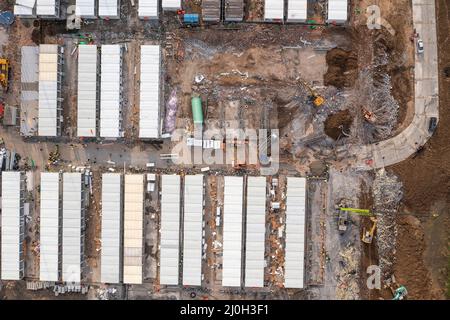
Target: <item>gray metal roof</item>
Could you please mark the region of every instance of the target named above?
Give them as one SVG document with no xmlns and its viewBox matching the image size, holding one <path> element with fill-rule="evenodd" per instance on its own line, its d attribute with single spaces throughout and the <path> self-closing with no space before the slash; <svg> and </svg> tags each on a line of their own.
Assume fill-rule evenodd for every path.
<svg viewBox="0 0 450 320">
<path fill-rule="evenodd" d="M 162 0 L 162 9 L 165 10 L 176 10 L 181 9 L 181 0 Z"/>
<path fill-rule="evenodd" d="M 139 3 L 138 14 L 140 18 L 158 18 L 158 8 L 159 10 L 158 4 L 158 0 L 139 0 Z M 142 64 L 142 59 L 141 62 Z"/>
<path fill-rule="evenodd" d="M 39 95 L 38 91 L 39 85 L 39 47 L 35 46 L 25 46 L 21 48 L 21 85 L 20 130 L 21 134 L 25 136 L 37 135 L 38 122 L 37 122 L 39 111 Z"/>
<path fill-rule="evenodd" d="M 222 280 L 222 286 L 234 286 L 239 287 L 241 284 L 241 269 L 242 263 L 241 259 L 242 249 L 242 229 L 243 207 L 243 177 L 231 176 L 225 176 L 224 179 L 225 184 L 224 189 L 224 200 L 223 223 L 223 257 Z"/>
<path fill-rule="evenodd" d="M 143 246 L 143 216 L 144 176 L 141 174 L 125 174 L 124 219 L 124 256 L 123 260 L 124 270 L 124 275 L 123 282 L 130 284 L 142 284 Z"/>
<path fill-rule="evenodd" d="M 288 177 L 287 180 L 286 207 L 286 230 L 285 265 L 285 288 L 303 288 L 304 284 L 304 261 L 305 215 L 306 191 L 306 178 Z"/>
<path fill-rule="evenodd" d="M 263 287 L 264 285 L 265 248 L 266 198 L 266 177 L 248 177 L 247 186 L 247 204 L 246 227 L 246 249 L 245 272 L 245 287 Z"/>
<path fill-rule="evenodd" d="M 83 257 L 81 255 L 82 247 L 81 249 L 82 233 L 82 218 L 81 214 L 82 206 L 82 178 L 81 173 L 73 173 L 63 173 L 63 214 L 62 251 L 62 281 L 69 282 L 79 283 L 81 279 L 81 265 Z"/>
<path fill-rule="evenodd" d="M 59 49 L 58 45 L 40 45 L 39 50 L 40 50 L 39 61 L 39 123 L 38 130 L 39 136 L 57 136 L 57 125 L 60 119 L 57 119 L 58 95 L 58 67 L 59 57 L 58 55 Z"/>
<path fill-rule="evenodd" d="M 184 236 L 183 247 L 183 285 L 201 286 L 202 247 L 202 232 L 203 210 L 203 196 L 204 192 L 203 179 L 203 175 L 185 175 L 184 200 L 184 221 L 183 232 Z"/>
<path fill-rule="evenodd" d="M 101 242 L 102 246 L 101 251 L 101 283 L 120 283 L 121 254 L 121 224 L 122 202 L 121 186 L 122 180 L 122 175 L 117 173 L 106 173 L 102 175 L 102 211 L 101 234 Z"/>
<path fill-rule="evenodd" d="M 100 17 L 117 18 L 119 17 L 119 11 L 120 9 L 119 4 L 119 0 L 99 0 L 99 2 L 98 13 Z"/>
<path fill-rule="evenodd" d="M 329 0 L 328 3 L 328 11 L 327 22 L 332 22 L 343 23 L 347 21 L 348 17 L 348 0 Z"/>
<path fill-rule="evenodd" d="M 287 21 L 290 22 L 302 22 L 306 21 L 307 17 L 307 4 L 308 0 L 288 0 L 287 9 Z"/>
<path fill-rule="evenodd" d="M 160 241 L 160 283 L 166 285 L 178 285 L 179 275 L 179 254 L 180 220 L 180 176 L 176 175 L 161 175 L 161 218 Z"/>
<path fill-rule="evenodd" d="M 101 49 L 102 50 L 101 61 L 101 86 L 100 109 L 100 136 L 107 138 L 116 138 L 120 137 L 121 101 L 121 82 L 122 70 L 121 65 L 122 61 L 122 51 L 120 45 L 103 45 Z"/>
<path fill-rule="evenodd" d="M 2 204 L 1 227 L 1 280 L 19 280 L 22 278 L 23 264 L 23 254 L 22 250 L 23 242 L 23 232 L 24 224 L 21 198 L 21 172 L 10 172 L 4 171 L 2 174 L 2 196 L 1 200 Z"/>
<path fill-rule="evenodd" d="M 265 20 L 283 20 L 284 18 L 284 1 L 276 0 L 265 0 L 264 11 L 264 16 Z"/>
<path fill-rule="evenodd" d="M 78 117 L 77 135 L 83 137 L 96 137 L 97 99 L 97 45 L 79 45 L 78 50 L 79 53 L 78 58 L 78 94 L 77 96 L 78 102 L 77 119 Z"/>
<path fill-rule="evenodd" d="M 76 4 L 75 12 L 77 16 L 79 16 L 83 18 L 90 18 L 95 17 L 95 0 L 76 0 Z"/>
<path fill-rule="evenodd" d="M 139 134 L 139 138 L 159 138 L 160 111 L 159 109 L 160 103 L 160 45 L 141 45 L 141 59 L 140 88 L 140 111 Z"/>
<path fill-rule="evenodd" d="M 58 173 L 41 172 L 40 199 L 40 281 L 59 281 L 59 259 L 60 211 L 60 192 L 59 188 L 60 182 Z"/>
</svg>

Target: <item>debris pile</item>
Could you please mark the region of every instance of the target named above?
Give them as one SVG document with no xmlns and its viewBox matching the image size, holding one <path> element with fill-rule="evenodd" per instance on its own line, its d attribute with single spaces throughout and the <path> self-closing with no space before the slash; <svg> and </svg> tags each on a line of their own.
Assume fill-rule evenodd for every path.
<svg viewBox="0 0 450 320">
<path fill-rule="evenodd" d="M 385 169 L 381 169 L 376 172 L 376 176 L 373 185 L 373 195 L 375 212 L 380 214 L 378 220 L 377 241 L 377 247 L 379 258 L 379 264 L 383 277 L 389 277 L 393 270 L 391 270 L 394 262 L 395 262 L 395 249 L 397 233 L 398 232 L 395 217 L 400 201 L 403 197 L 402 184 L 394 174 L 388 174 Z"/>
<path fill-rule="evenodd" d="M 337 274 L 337 279 L 336 298 L 340 300 L 353 300 L 358 299 L 359 293 L 359 286 L 358 282 L 359 276 L 359 262 L 360 254 L 355 249 L 354 245 L 348 244 L 343 250 L 338 253 L 341 258 L 339 262 L 339 270 Z"/>
</svg>

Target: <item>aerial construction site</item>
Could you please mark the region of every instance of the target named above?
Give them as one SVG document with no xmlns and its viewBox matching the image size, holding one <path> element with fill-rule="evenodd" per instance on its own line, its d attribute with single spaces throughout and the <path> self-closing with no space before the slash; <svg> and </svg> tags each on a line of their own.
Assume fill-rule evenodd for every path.
<svg viewBox="0 0 450 320">
<path fill-rule="evenodd" d="M 450 38 L 449 2 L 444 0 L 6 0 L 0 2 L 0 164 L 1 171 L 0 232 L 0 299 L 201 300 L 386 300 L 445 299 L 449 298 L 450 162 L 450 112 Z"/>
</svg>

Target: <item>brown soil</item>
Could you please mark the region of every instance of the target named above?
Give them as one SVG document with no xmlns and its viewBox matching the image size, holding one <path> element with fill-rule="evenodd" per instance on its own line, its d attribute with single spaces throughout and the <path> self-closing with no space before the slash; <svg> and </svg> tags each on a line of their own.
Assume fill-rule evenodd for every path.
<svg viewBox="0 0 450 320">
<path fill-rule="evenodd" d="M 338 48 L 334 48 L 327 52 L 326 59 L 328 67 L 327 73 L 324 76 L 324 85 L 332 85 L 338 88 L 347 87 L 351 87 L 353 86 L 358 75 L 358 58 L 356 54 L 352 51 L 348 51 Z"/>
<path fill-rule="evenodd" d="M 353 118 L 349 111 L 350 110 L 343 110 L 331 115 L 326 119 L 325 124 L 325 133 L 330 137 L 336 140 L 343 136 L 342 132 L 348 132 L 353 122 Z"/>
<path fill-rule="evenodd" d="M 447 109 L 450 102 L 450 79 L 445 78 L 444 69 L 450 66 L 450 40 L 448 36 L 450 29 L 450 8 L 447 0 L 438 0 L 437 4 L 438 18 L 438 32 L 440 83 L 440 119 L 438 129 L 425 147 L 425 151 L 416 157 L 403 162 L 393 167 L 395 173 L 399 175 L 404 185 L 404 210 L 414 212 L 419 219 L 398 217 L 399 231 L 398 235 L 396 277 L 406 285 L 411 298 L 423 299 L 432 298 L 443 298 L 445 285 L 449 273 L 445 271 L 448 255 L 449 227 L 442 228 L 436 233 L 435 225 L 450 225 L 449 213 L 450 207 L 450 147 L 448 140 L 450 133 L 450 114 Z M 436 253 L 433 255 L 425 255 L 427 250 Z M 429 215 L 439 216 L 438 220 Z M 419 223 L 423 220 L 427 223 Z"/>
</svg>

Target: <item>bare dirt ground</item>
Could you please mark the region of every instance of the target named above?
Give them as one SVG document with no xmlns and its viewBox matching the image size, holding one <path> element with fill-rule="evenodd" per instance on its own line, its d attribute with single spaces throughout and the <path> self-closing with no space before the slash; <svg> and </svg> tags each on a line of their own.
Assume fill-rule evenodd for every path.
<svg viewBox="0 0 450 320">
<path fill-rule="evenodd" d="M 450 223 L 449 211 L 450 207 L 450 167 L 448 159 L 450 158 L 450 147 L 448 141 L 450 134 L 450 115 L 448 111 L 448 106 L 450 102 L 450 79 L 445 74 L 444 70 L 450 66 L 450 41 L 448 37 L 450 30 L 450 6 L 447 0 L 439 0 L 437 4 L 438 28 L 440 100 L 440 120 L 438 128 L 434 135 L 425 146 L 425 150 L 416 157 L 407 160 L 393 167 L 394 172 L 399 175 L 404 184 L 405 194 L 403 205 L 403 210 L 415 213 L 414 217 L 402 216 L 398 218 L 399 229 L 396 272 L 398 279 L 405 284 L 411 294 L 411 298 L 421 299 L 444 298 L 448 281 L 448 250 Z"/>
</svg>

